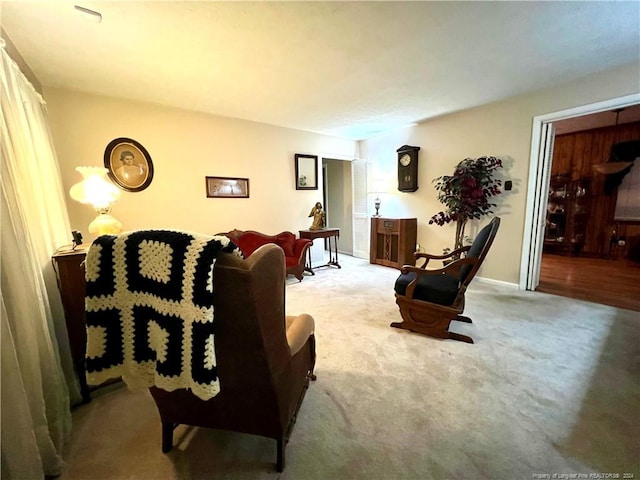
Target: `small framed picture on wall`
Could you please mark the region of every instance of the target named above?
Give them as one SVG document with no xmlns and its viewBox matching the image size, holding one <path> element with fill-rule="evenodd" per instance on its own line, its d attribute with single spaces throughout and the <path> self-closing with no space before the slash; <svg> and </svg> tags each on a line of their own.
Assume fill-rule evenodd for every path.
<svg viewBox="0 0 640 480">
<path fill-rule="evenodd" d="M 295 167 L 296 189 L 299 190 L 318 190 L 318 157 L 313 155 L 295 154 Z"/>
<path fill-rule="evenodd" d="M 206 176 L 206 193 L 208 198 L 249 198 L 249 178 L 223 177 Z"/>
</svg>

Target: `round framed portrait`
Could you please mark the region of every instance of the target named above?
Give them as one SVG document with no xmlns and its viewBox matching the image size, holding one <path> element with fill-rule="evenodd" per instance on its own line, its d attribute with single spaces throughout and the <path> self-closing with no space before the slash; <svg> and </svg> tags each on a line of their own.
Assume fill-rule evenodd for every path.
<svg viewBox="0 0 640 480">
<path fill-rule="evenodd" d="M 108 171 L 109 177 L 121 188 L 126 191 L 135 192 L 141 191 L 148 187 L 152 181 L 154 172 L 152 160 L 147 150 L 138 142 L 129 138 L 116 138 L 107 145 L 104 156 L 104 164 Z"/>
</svg>

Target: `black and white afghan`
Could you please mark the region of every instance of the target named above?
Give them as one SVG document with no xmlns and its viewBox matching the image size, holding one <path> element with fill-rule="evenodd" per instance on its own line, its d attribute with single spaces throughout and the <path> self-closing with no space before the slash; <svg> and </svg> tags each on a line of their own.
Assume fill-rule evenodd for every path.
<svg viewBox="0 0 640 480">
<path fill-rule="evenodd" d="M 219 252 L 231 252 L 241 257 L 241 251 L 226 236 L 213 236 L 166 230 L 147 230 L 127 233 L 115 236 L 105 235 L 96 239 L 89 249 L 86 260 L 86 296 L 87 352 L 86 359 L 88 383 L 97 384 L 121 376 L 130 388 L 155 386 L 170 391 L 181 388 L 186 388 L 205 401 L 219 392 L 214 345 L 213 266 Z"/>
</svg>

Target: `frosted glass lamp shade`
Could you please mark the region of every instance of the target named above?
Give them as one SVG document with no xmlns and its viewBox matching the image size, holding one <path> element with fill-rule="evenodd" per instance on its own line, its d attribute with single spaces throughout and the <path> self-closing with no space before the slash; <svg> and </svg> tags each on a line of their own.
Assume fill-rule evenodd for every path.
<svg viewBox="0 0 640 480">
<path fill-rule="evenodd" d="M 70 194 L 73 199 L 81 203 L 90 204 L 97 208 L 107 208 L 120 198 L 120 191 L 113 183 L 109 182 L 106 178 L 107 169 L 102 167 L 77 167 L 76 169 L 83 177 L 82 181 L 72 186 L 70 190 Z"/>
<path fill-rule="evenodd" d="M 70 196 L 75 200 L 84 204 L 89 204 L 93 206 L 99 214 L 89 225 L 89 232 L 94 235 L 113 234 L 122 232 L 123 228 L 121 223 L 110 214 L 111 206 L 120 196 L 120 190 L 112 183 L 108 181 L 106 177 L 107 169 L 102 167 L 77 167 L 76 170 L 83 176 L 83 180 L 71 187 L 70 192 Z"/>
</svg>

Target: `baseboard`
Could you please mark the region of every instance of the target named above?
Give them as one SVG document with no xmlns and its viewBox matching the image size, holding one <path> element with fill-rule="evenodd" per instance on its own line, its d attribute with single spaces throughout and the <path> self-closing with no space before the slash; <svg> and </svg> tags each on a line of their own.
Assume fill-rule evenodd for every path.
<svg viewBox="0 0 640 480">
<path fill-rule="evenodd" d="M 501 286 L 511 288 L 519 289 L 519 284 L 515 283 L 497 280 L 484 277 L 476 277 L 472 280 L 475 281 L 479 281 L 485 283 Z"/>
</svg>

